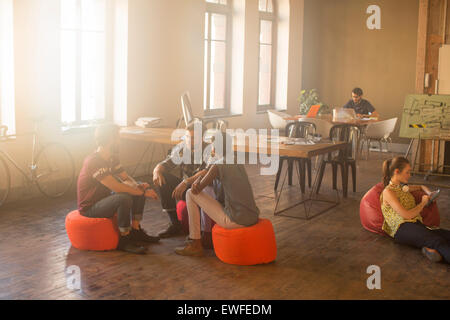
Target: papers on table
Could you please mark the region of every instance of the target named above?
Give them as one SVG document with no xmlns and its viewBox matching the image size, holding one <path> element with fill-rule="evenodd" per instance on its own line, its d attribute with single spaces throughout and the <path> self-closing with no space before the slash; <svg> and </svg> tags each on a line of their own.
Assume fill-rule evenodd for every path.
<svg viewBox="0 0 450 320">
<path fill-rule="evenodd" d="M 140 117 L 142 118 L 138 118 L 138 119 L 135 123 L 135 125 L 144 128 L 150 128 L 158 126 L 160 123 L 161 125 L 162 120 L 161 118 L 151 117 Z"/>
<path fill-rule="evenodd" d="M 315 145 L 316 143 L 314 141 L 308 140 L 301 138 L 288 138 L 287 140 L 282 142 L 283 144 L 288 145 Z"/>
</svg>

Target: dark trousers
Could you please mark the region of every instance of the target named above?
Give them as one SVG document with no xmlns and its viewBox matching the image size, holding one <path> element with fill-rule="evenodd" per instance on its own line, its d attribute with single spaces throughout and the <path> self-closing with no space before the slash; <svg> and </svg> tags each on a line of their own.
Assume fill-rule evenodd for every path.
<svg viewBox="0 0 450 320">
<path fill-rule="evenodd" d="M 400 226 L 394 237 L 394 241 L 398 243 L 408 245 L 419 248 L 426 247 L 438 251 L 446 262 L 450 264 L 450 231 L 442 229 L 431 230 L 419 222 L 414 223 L 406 222 Z"/>
<path fill-rule="evenodd" d="M 177 216 L 176 209 L 177 201 L 171 196 L 174 190 L 183 180 L 177 177 L 172 174 L 164 172 L 163 175 L 165 182 L 161 187 L 157 186 L 155 187 L 155 191 L 158 193 L 163 211 L 165 211 L 168 215 L 172 224 L 178 225 L 179 223 Z M 182 200 L 185 200 L 186 190 L 183 194 Z"/>
<path fill-rule="evenodd" d="M 112 218 L 117 212 L 118 218 L 118 224 L 120 232 L 126 232 L 130 230 L 130 218 L 136 221 L 140 221 L 142 220 L 146 197 L 144 196 L 133 196 L 126 193 L 116 193 L 118 194 L 113 194 L 99 201 L 83 213 L 81 214 L 86 217 L 97 218 Z"/>
</svg>

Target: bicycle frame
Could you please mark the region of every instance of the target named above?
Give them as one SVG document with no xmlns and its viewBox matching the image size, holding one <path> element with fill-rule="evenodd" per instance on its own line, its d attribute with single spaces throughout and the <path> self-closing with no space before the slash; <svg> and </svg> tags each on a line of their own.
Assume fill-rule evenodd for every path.
<svg viewBox="0 0 450 320">
<path fill-rule="evenodd" d="M 21 135 L 20 136 L 26 136 L 31 134 L 33 136 L 32 141 L 32 146 L 31 163 L 29 169 L 29 171 L 24 170 L 6 151 L 0 149 L 0 155 L 1 155 L 7 160 L 26 178 L 29 183 L 33 183 L 36 179 L 34 172 L 36 168 L 35 157 L 36 159 L 36 150 L 38 143 L 38 139 L 37 132 L 35 131 L 30 133 Z M 18 137 L 19 135 L 9 135 L 8 138 L 14 137 Z"/>
</svg>

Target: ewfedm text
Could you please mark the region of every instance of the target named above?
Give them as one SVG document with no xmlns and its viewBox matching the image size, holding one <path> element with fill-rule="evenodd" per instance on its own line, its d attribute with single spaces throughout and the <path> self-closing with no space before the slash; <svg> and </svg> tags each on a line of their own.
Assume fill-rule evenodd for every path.
<svg viewBox="0 0 450 320">
<path fill-rule="evenodd" d="M 187 304 L 182 305 L 177 308 L 177 315 L 182 316 L 182 315 L 191 316 L 202 316 L 206 318 L 219 315 L 223 316 L 232 315 L 272 315 L 272 307 L 270 304 L 266 305 L 252 304 L 223 304 L 219 306 L 191 306 Z"/>
</svg>

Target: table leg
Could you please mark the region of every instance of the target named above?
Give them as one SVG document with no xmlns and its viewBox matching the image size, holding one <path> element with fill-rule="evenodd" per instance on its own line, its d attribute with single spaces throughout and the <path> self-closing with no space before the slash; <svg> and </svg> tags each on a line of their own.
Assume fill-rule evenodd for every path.
<svg viewBox="0 0 450 320">
<path fill-rule="evenodd" d="M 143 160 L 150 148 L 151 146 L 154 152 L 154 143 L 150 142 L 147 146 L 147 147 L 143 153 L 141 157 L 133 171 L 131 175 L 133 177 L 135 174 L 137 170 L 137 169 L 141 164 Z M 153 152 L 152 153 L 152 157 L 151 162 L 153 159 Z"/>
<path fill-rule="evenodd" d="M 319 182 L 319 174 L 316 169 L 314 180 L 309 196 L 305 199 L 302 193 L 302 200 L 286 208 L 277 211 L 279 203 L 285 184 L 288 172 L 285 173 L 281 187 L 280 191 L 276 193 L 276 202 L 274 210 L 274 216 L 280 215 L 281 216 L 299 219 L 305 220 L 309 220 L 322 214 L 326 212 L 340 204 L 339 192 L 336 188 L 336 200 L 334 201 L 320 199 L 314 198 L 315 192 L 317 190 Z M 296 207 L 303 204 L 304 212 L 304 217 L 288 215 L 283 213 L 288 210 Z M 314 202 L 318 202 L 331 203 L 326 208 L 310 216 L 312 210 L 312 206 Z M 321 155 L 320 157 L 324 157 L 326 155 Z"/>
</svg>

